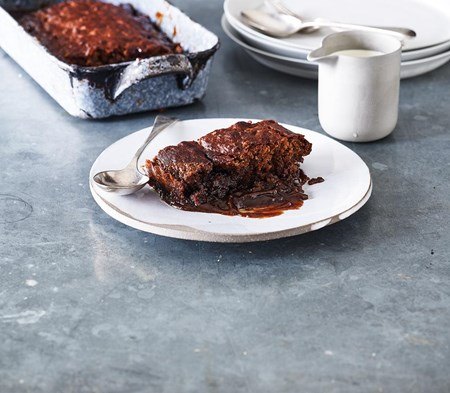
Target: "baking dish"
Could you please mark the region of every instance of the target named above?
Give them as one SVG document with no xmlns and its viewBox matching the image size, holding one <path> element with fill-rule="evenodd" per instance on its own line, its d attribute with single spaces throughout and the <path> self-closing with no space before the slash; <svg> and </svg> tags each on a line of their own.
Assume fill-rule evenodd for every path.
<svg viewBox="0 0 450 393">
<path fill-rule="evenodd" d="M 185 105 L 200 99 L 204 96 L 206 89 L 213 56 L 219 46 L 218 37 L 188 17 L 177 8 L 162 0 L 125 0 L 139 11 L 147 15 L 174 41 L 181 44 L 186 53 L 152 57 L 133 61 L 95 67 L 86 67 L 68 64 L 59 60 L 23 29 L 11 15 L 37 9 L 50 3 L 44 0 L 0 0 L 0 46 L 11 57 L 51 96 L 70 114 L 82 118 L 104 118 L 112 116 Z M 114 4 L 120 4 L 119 0 L 102 0 Z"/>
</svg>

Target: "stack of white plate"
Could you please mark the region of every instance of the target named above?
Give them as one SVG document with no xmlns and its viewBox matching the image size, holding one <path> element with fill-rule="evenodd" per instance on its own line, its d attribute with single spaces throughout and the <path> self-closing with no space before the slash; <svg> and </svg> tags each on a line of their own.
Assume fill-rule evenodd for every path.
<svg viewBox="0 0 450 393">
<path fill-rule="evenodd" d="M 424 74 L 442 66 L 450 60 L 450 0 L 444 0 L 301 0 L 283 0 L 285 5 L 308 21 L 318 18 L 365 25 L 406 27 L 414 30 L 418 35 L 414 38 L 406 41 L 403 49 L 401 74 L 402 78 L 408 78 Z M 288 38 L 279 39 L 267 36 L 247 26 L 240 15 L 242 11 L 248 9 L 265 9 L 264 0 L 225 0 L 224 7 L 225 14 L 222 19 L 222 26 L 226 34 L 261 64 L 285 73 L 308 78 L 317 78 L 317 65 L 306 60 L 307 55 L 311 50 L 320 47 L 322 39 L 333 31 L 324 28 L 309 34 L 296 34 Z"/>
</svg>

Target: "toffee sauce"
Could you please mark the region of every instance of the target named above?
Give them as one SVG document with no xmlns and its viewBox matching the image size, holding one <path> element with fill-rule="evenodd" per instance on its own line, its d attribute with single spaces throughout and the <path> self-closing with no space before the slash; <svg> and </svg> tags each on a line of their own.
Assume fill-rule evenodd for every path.
<svg viewBox="0 0 450 393">
<path fill-rule="evenodd" d="M 254 191 L 249 193 L 237 192 L 232 194 L 225 200 L 216 199 L 197 206 L 189 205 L 171 205 L 182 210 L 209 213 L 213 213 L 234 216 L 238 215 L 251 218 L 267 218 L 281 215 L 284 211 L 298 209 L 303 205 L 304 200 L 308 199 L 308 196 L 299 190 L 282 191 L 273 188 L 272 190 Z"/>
</svg>

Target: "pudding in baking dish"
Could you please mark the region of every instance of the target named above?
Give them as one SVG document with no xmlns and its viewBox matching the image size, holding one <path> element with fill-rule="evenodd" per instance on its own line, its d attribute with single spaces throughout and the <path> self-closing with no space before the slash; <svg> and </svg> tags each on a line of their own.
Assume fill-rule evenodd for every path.
<svg viewBox="0 0 450 393">
<path fill-rule="evenodd" d="M 175 43 L 152 22 L 149 17 L 140 13 L 129 4 L 115 5 L 95 0 L 70 0 L 51 5 L 36 11 L 21 16 L 18 20 L 25 30 L 38 39 L 47 50 L 59 59 L 69 64 L 91 67 L 124 62 L 161 55 L 183 53 L 181 45 Z"/>
</svg>

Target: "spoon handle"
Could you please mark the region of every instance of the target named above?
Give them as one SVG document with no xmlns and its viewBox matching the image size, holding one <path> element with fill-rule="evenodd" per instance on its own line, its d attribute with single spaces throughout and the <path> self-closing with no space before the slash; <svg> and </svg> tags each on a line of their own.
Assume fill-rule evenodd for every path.
<svg viewBox="0 0 450 393">
<path fill-rule="evenodd" d="M 396 32 L 405 36 L 405 37 L 409 37 L 411 38 L 416 37 L 416 34 L 414 30 L 407 28 L 400 27 L 380 26 L 368 26 L 366 27 L 374 28 L 391 31 Z"/>
<path fill-rule="evenodd" d="M 136 169 L 139 173 L 138 162 L 143 152 L 152 140 L 153 140 L 164 130 L 170 126 L 178 121 L 178 119 L 160 115 L 158 115 L 155 119 L 152 129 L 147 138 L 141 147 L 139 148 L 130 162 L 127 166 L 127 168 Z"/>
<path fill-rule="evenodd" d="M 394 30 L 390 28 L 383 29 L 385 28 L 372 27 L 361 25 L 344 23 L 324 21 L 316 21 L 312 22 L 306 22 L 302 23 L 301 30 L 312 27 L 327 27 L 343 29 L 348 30 L 356 30 L 369 32 L 376 33 L 380 33 L 392 35 L 402 41 L 407 37 L 404 31 Z"/>
</svg>

